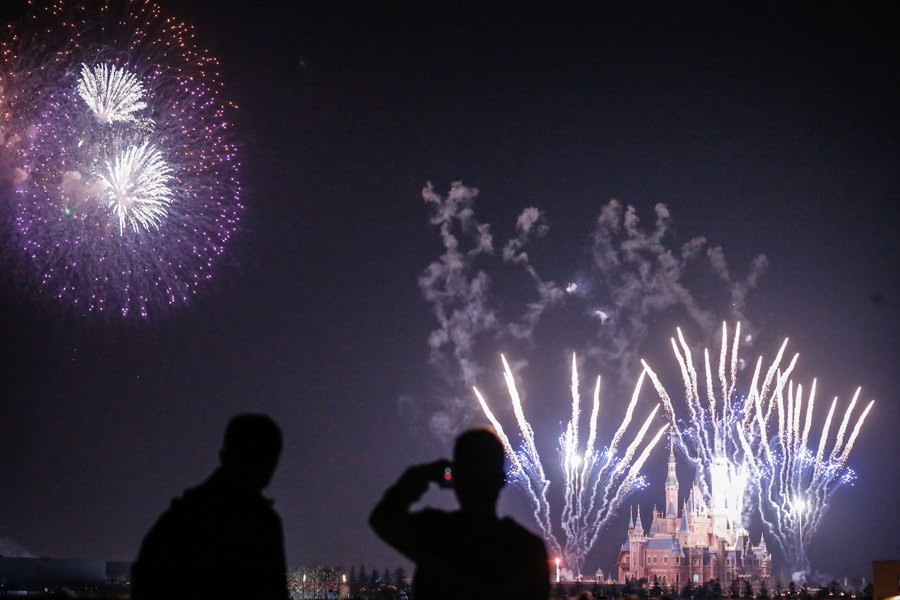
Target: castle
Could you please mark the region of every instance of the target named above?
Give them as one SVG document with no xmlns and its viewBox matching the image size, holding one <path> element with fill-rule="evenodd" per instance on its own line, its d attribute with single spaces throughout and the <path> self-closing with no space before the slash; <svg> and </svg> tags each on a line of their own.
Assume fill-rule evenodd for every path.
<svg viewBox="0 0 900 600">
<path fill-rule="evenodd" d="M 726 468 L 724 461 L 712 467 L 712 492 L 708 506 L 696 483 L 678 515 L 678 485 L 674 452 L 671 441 L 665 489 L 665 512 L 653 510 L 649 532 L 643 529 L 639 506 L 636 520 L 632 517 L 629 524 L 627 540 L 620 549 L 617 561 L 618 581 L 624 584 L 627 580 L 646 578 L 651 584 L 656 580 L 660 585 L 680 589 L 689 583 L 696 587 L 715 578 L 726 590 L 737 579 L 748 581 L 756 591 L 763 587 L 768 588 L 771 571 L 771 556 L 761 535 L 759 546 L 751 545 L 747 531 L 738 520 L 728 519 L 728 491 L 719 471 Z"/>
</svg>

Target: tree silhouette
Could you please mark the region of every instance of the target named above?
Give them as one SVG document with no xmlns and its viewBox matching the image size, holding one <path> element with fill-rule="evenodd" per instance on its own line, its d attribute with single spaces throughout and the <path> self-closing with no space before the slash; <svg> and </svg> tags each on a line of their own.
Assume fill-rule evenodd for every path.
<svg viewBox="0 0 900 600">
<path fill-rule="evenodd" d="M 408 588 L 406 581 L 406 574 L 402 566 L 398 566 L 393 575 L 393 579 L 394 583 L 399 590 L 405 592 Z"/>
</svg>

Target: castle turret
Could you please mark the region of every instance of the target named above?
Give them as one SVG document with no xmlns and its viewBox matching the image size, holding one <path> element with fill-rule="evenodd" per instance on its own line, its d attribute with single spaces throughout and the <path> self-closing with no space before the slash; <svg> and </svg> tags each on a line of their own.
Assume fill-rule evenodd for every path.
<svg viewBox="0 0 900 600">
<path fill-rule="evenodd" d="M 640 507 L 638 504 L 637 511 L 637 518 L 634 524 L 634 528 L 635 532 L 640 534 L 644 531 L 642 526 L 640 512 Z"/>
<path fill-rule="evenodd" d="M 666 513 L 666 518 L 677 518 L 678 487 L 678 483 L 676 471 L 676 462 L 674 452 L 674 440 L 670 436 L 670 451 L 667 465 L 668 473 L 665 485 Z"/>
<path fill-rule="evenodd" d="M 682 511 L 682 515 L 680 527 L 678 531 L 679 534 L 689 534 L 690 530 L 688 522 L 688 515 L 689 511 L 687 505 L 685 505 Z"/>
</svg>

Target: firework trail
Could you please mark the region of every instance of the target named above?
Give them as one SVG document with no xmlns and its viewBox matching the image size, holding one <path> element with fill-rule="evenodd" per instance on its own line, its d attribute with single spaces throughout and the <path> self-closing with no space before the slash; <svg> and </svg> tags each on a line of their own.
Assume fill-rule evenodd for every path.
<svg viewBox="0 0 900 600">
<path fill-rule="evenodd" d="M 661 427 L 635 458 L 659 409 L 658 404 L 646 419 L 622 455 L 618 454 L 618 446 L 630 423 L 644 378 L 643 373 L 637 383 L 623 420 L 608 446 L 600 450 L 596 447 L 600 397 L 600 381 L 599 376 L 594 390 L 588 438 L 583 447 L 579 434 L 581 407 L 576 359 L 572 356 L 571 417 L 559 441 L 559 448 L 565 493 L 560 525 L 565 535 L 565 542 L 562 546 L 554 533 L 547 493 L 551 481 L 546 476 L 534 439 L 534 432 L 526 418 L 511 369 L 503 356 L 504 375 L 522 441 L 521 449 L 515 450 L 502 426 L 477 388 L 473 388 L 480 405 L 502 442 L 510 461 L 510 479 L 526 491 L 533 509 L 535 519 L 552 553 L 561 556 L 575 577 L 579 577 L 587 554 L 621 502 L 636 488 L 644 485 L 640 470 L 668 426 Z"/>
<path fill-rule="evenodd" d="M 146 315 L 172 305 L 184 304 L 212 274 L 214 265 L 237 228 L 240 214 L 238 164 L 227 114 L 230 105 L 220 99 L 217 61 L 195 45 L 193 29 L 161 14 L 159 7 L 148 0 L 77 0 L 53 2 L 32 10 L 20 26 L 13 29 L 0 48 L 0 174 L 8 216 L 7 235 L 25 267 L 21 269 L 43 294 L 72 304 L 80 311 Z"/>
<path fill-rule="evenodd" d="M 811 570 L 806 548 L 816 532 L 834 494 L 839 487 L 856 479 L 854 471 L 845 465 L 862 426 L 874 403 L 870 401 L 858 417 L 846 444 L 844 438 L 861 390 L 857 390 L 845 412 L 832 446 L 832 451 L 826 455 L 829 434 L 838 399 L 834 398 L 821 431 L 817 450 L 814 454 L 808 445 L 815 400 L 816 383 L 814 379 L 803 411 L 804 396 L 802 385 L 778 386 L 774 399 L 776 418 L 757 419 L 758 443 L 748 462 L 758 482 L 757 486 L 759 511 L 765 526 L 771 533 L 784 554 L 795 580 L 802 580 Z"/>
</svg>

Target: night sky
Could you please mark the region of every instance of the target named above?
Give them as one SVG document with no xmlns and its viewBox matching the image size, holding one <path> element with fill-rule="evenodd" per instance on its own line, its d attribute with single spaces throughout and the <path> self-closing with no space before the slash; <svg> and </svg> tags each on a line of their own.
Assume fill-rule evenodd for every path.
<svg viewBox="0 0 900 600">
<path fill-rule="evenodd" d="M 832 575 L 871 575 L 870 561 L 900 557 L 900 463 L 897 459 L 900 225 L 899 8 L 851 7 L 806 8 L 776 4 L 663 5 L 587 10 L 582 5 L 502 8 L 454 2 L 216 2 L 163 2 L 164 10 L 196 26 L 198 40 L 222 60 L 225 94 L 241 107 L 235 114 L 246 214 L 214 277 L 186 307 L 146 319 L 85 316 L 20 290 L 16 273 L 4 272 L 0 311 L 4 334 L 0 394 L 0 538 L 39 556 L 132 560 L 146 531 L 173 496 L 204 478 L 215 466 L 224 425 L 232 415 L 245 410 L 269 412 L 285 430 L 285 452 L 269 492 L 283 518 L 289 565 L 341 563 L 393 568 L 403 560 L 374 536 L 365 523 L 371 506 L 406 465 L 446 455 L 448 447 L 428 425 L 443 396 L 470 398 L 469 423 L 481 422 L 474 398 L 460 386 L 453 390 L 429 360 L 428 334 L 438 326 L 416 279 L 444 251 L 420 191 L 428 180 L 442 196 L 456 180 L 480 189 L 474 210 L 502 241 L 514 235 L 515 219 L 526 206 L 544 210 L 551 231 L 529 252 L 542 277 L 564 284 L 584 266 L 594 220 L 611 198 L 633 206 L 649 227 L 658 202 L 671 210 L 675 246 L 699 235 L 723 248 L 734 271 L 744 273 L 753 257 L 765 253 L 770 266 L 747 298 L 746 313 L 758 333 L 746 357 L 771 356 L 785 336 L 801 356 L 795 379 L 805 384 L 818 377 L 819 419 L 835 395 L 844 407 L 858 385 L 876 404 L 849 460 L 859 479 L 839 492 L 809 551 L 813 569 Z M 551 480 L 556 472 L 555 441 L 568 410 L 566 360 L 580 335 L 562 319 L 538 328 L 522 376 Z M 654 314 L 644 351 L 677 391 L 678 375 L 667 342 L 682 315 Z M 484 388 L 510 430 L 514 429 L 495 354 L 511 349 L 485 340 Z M 598 543 L 585 568 L 610 570 L 627 526 L 627 509 Z M 643 471 L 652 485 L 631 498 L 646 510 L 663 499 L 665 450 L 658 448 Z M 533 527 L 520 492 L 507 489 L 500 510 Z M 617 423 L 628 397 L 609 393 L 602 404 L 608 429 Z M 499 279 L 494 294 L 512 302 L 529 289 Z M 448 506 L 446 492 L 431 491 L 428 500 Z M 4 22 L 21 13 L 18 2 L 5 8 Z M 685 465 L 681 471 L 682 493 L 692 478 Z M 715 305 L 702 280 L 697 295 Z"/>
</svg>

